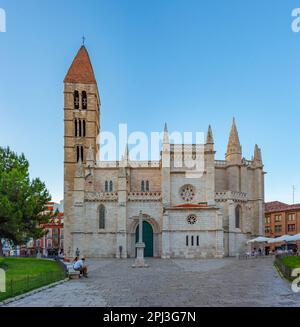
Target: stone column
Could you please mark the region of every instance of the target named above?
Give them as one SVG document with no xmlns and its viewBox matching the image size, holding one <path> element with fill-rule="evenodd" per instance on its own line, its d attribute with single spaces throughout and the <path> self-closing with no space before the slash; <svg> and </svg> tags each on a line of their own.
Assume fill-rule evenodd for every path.
<svg viewBox="0 0 300 327">
<path fill-rule="evenodd" d="M 118 212 L 117 225 L 116 248 L 116 258 L 127 258 L 127 179 L 126 174 L 127 172 L 125 167 L 121 167 L 119 171 L 118 182 L 118 207 L 119 205 Z"/>
<path fill-rule="evenodd" d="M 205 166 L 206 174 L 205 178 L 206 184 L 206 200 L 208 204 L 209 205 L 214 206 L 215 204 L 215 157 L 214 144 L 210 143 L 205 145 L 205 157 L 200 160 L 205 160 L 205 162 L 206 168 Z"/>
<path fill-rule="evenodd" d="M 147 267 L 149 266 L 145 264 L 144 255 L 145 244 L 143 241 L 143 215 L 142 211 L 140 211 L 139 216 L 139 239 L 137 243 L 136 244 L 137 254 L 134 265 L 132 266 L 135 268 L 142 268 Z"/>
<path fill-rule="evenodd" d="M 71 249 L 71 254 L 73 258 L 75 253 L 77 247 L 80 248 L 85 256 L 89 256 L 89 250 L 86 245 L 85 239 L 86 235 L 85 216 L 84 203 L 85 187 L 84 168 L 81 160 L 76 166 L 74 181 L 73 201 L 72 208 L 73 216 L 72 229 L 74 233 L 73 235 L 71 231 L 72 244 Z"/>
<path fill-rule="evenodd" d="M 229 199 L 228 204 L 229 223 L 229 256 L 234 256 L 236 255 L 235 242 L 235 208 L 234 201 Z"/>
<path fill-rule="evenodd" d="M 170 258 L 170 248 L 169 229 L 169 215 L 166 213 L 163 214 L 162 234 L 162 257 L 163 259 L 167 259 Z"/>
<path fill-rule="evenodd" d="M 219 211 L 216 214 L 216 255 L 214 255 L 218 258 L 223 258 L 224 256 L 224 240 L 223 221 L 223 216 L 219 209 Z"/>
</svg>

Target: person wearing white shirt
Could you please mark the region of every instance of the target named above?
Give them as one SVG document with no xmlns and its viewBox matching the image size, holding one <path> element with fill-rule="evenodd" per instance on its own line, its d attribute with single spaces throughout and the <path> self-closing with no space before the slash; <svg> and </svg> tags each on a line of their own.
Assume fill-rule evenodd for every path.
<svg viewBox="0 0 300 327">
<path fill-rule="evenodd" d="M 84 277 L 88 277 L 87 272 L 87 266 L 85 264 L 85 259 L 83 256 L 82 258 L 78 260 L 74 263 L 73 267 L 75 271 L 79 271 L 81 276 L 82 274 Z"/>
</svg>

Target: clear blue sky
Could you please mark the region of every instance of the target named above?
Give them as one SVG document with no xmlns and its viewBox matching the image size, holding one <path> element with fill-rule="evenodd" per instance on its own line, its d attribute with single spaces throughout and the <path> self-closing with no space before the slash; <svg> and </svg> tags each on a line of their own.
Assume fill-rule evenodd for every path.
<svg viewBox="0 0 300 327">
<path fill-rule="evenodd" d="M 63 79 L 68 68 L 81 43 L 81 38 L 84 34 L 97 79 L 102 101 L 101 125 L 104 130 L 116 131 L 118 123 L 128 123 L 129 130 L 160 131 L 167 120 L 170 131 L 206 131 L 208 123 L 212 123 L 218 159 L 223 159 L 233 114 L 236 118 L 244 156 L 250 159 L 256 142 L 261 147 L 266 171 L 266 200 L 292 201 L 292 183 L 297 187 L 295 201 L 300 202 L 300 78 L 300 35 L 291 31 L 292 9 L 300 6 L 300 0 L 197 0 L 193 1 L 145 0 L 50 0 L 0 0 L 0 7 L 7 11 L 7 33 L 0 33 L 0 109 L 1 115 L 0 146 L 9 146 L 19 153 L 24 152 L 30 162 L 31 177 L 39 177 L 45 181 L 55 201 L 63 198 Z"/>
</svg>

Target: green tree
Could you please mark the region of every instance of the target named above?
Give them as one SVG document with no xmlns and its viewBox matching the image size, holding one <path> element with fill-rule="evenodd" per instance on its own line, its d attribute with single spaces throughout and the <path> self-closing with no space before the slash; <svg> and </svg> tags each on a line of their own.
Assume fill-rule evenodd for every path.
<svg viewBox="0 0 300 327">
<path fill-rule="evenodd" d="M 31 238 L 37 239 L 44 235 L 44 229 L 39 225 L 48 222 L 49 217 L 42 214 L 48 201 L 50 201 L 50 195 L 43 182 L 38 178 L 31 180 L 29 176 L 29 163 L 23 154 L 18 156 L 15 152 L 11 151 L 9 147 L 5 148 L 0 148 L 0 238 L 8 239 L 16 245 L 20 245 L 25 243 Z M 0 255 L 2 252 L 2 245 L 0 241 Z"/>
</svg>

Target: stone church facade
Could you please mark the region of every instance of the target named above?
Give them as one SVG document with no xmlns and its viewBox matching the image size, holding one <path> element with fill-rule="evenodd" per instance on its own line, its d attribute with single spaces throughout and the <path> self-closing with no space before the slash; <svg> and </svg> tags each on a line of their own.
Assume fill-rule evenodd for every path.
<svg viewBox="0 0 300 327">
<path fill-rule="evenodd" d="M 122 258 L 135 257 L 135 247 L 139 214 L 142 210 L 144 221 L 143 225 L 146 256 L 166 258 L 220 258 L 226 256 L 233 256 L 246 250 L 246 240 L 263 233 L 264 174 L 260 148 L 256 144 L 252 160 L 243 159 L 236 123 L 233 119 L 225 160 L 215 160 L 214 142 L 212 130 L 209 126 L 203 152 L 203 175 L 193 178 L 187 176 L 187 167 L 178 167 L 175 163 L 179 151 L 176 145 L 170 144 L 168 131 L 165 125 L 160 161 L 155 162 L 131 161 L 127 150 L 120 161 L 114 164 L 96 161 L 96 155 L 100 149 L 97 140 L 100 129 L 101 102 L 93 69 L 86 49 L 83 45 L 78 52 L 64 80 L 64 199 L 65 203 L 64 238 L 64 249 L 67 257 L 73 257 L 77 248 L 86 256 L 98 258 L 113 257 Z M 193 157 L 198 145 L 187 145 L 183 156 Z"/>
</svg>

